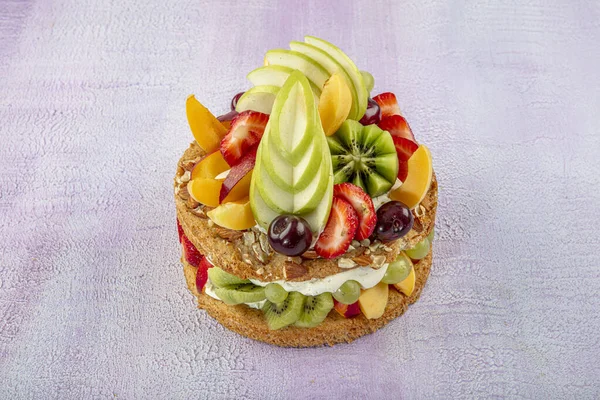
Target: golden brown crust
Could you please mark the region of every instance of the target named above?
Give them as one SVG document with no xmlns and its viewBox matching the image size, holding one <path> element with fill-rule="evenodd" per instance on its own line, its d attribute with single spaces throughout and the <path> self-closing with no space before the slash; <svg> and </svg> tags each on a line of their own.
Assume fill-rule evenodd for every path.
<svg viewBox="0 0 600 400">
<path fill-rule="evenodd" d="M 212 222 L 207 219 L 195 215 L 182 198 L 176 194 L 175 199 L 178 219 L 186 235 L 202 254 L 206 255 L 216 265 L 228 272 L 244 279 L 249 278 L 270 281 L 285 279 L 284 271 L 289 258 L 277 253 L 273 254 L 268 262 L 264 264 L 259 263 L 252 265 L 243 261 L 243 255 L 238 248 L 244 239 L 238 238 L 230 241 L 218 235 L 216 230 L 211 226 Z M 388 250 L 380 248 L 370 254 L 385 257 L 385 262 L 390 262 L 394 260 L 402 249 L 412 247 L 428 235 L 433 227 L 437 205 L 437 182 L 434 176 L 429 192 L 422 203 L 425 207 L 425 213 L 415 221 L 413 229 L 404 237 L 387 246 Z M 312 260 L 303 259 L 302 264 L 306 269 L 306 273 L 293 279 L 286 279 L 292 281 L 303 281 L 315 278 L 323 278 L 344 271 L 338 265 L 338 259 L 329 260 L 320 258 Z M 205 154 L 194 141 L 181 158 L 179 165 L 185 164 L 187 161 L 197 159 Z M 364 248 L 360 248 L 343 256 L 349 258 L 362 255 Z M 181 176 L 184 170 L 179 168 L 176 178 Z"/>
<path fill-rule="evenodd" d="M 353 318 L 347 319 L 332 310 L 326 319 L 319 326 L 312 328 L 289 327 L 275 331 L 269 330 L 262 311 L 250 308 L 244 305 L 230 306 L 197 291 L 195 285 L 195 277 L 196 269 L 182 260 L 188 288 L 198 298 L 198 307 L 207 311 L 209 315 L 227 328 L 242 335 L 252 339 L 284 347 L 310 347 L 326 345 L 333 345 L 337 343 L 350 342 L 360 337 L 378 330 L 405 312 L 409 305 L 413 303 L 418 299 L 430 273 L 432 255 L 431 251 L 425 258 L 415 265 L 416 280 L 415 289 L 409 297 L 390 287 L 389 301 L 383 316 L 379 319 L 369 320 L 362 315 Z"/>
</svg>

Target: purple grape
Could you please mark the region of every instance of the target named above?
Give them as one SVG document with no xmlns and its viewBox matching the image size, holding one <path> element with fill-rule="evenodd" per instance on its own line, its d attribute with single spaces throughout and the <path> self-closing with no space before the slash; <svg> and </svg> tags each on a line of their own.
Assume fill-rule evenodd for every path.
<svg viewBox="0 0 600 400">
<path fill-rule="evenodd" d="M 390 242 L 398 239 L 406 235 L 411 229 L 414 222 L 414 218 L 409 208 L 399 201 L 391 201 L 384 204 L 377 210 L 377 223 L 373 234 L 375 238 L 380 240 L 383 242 Z"/>
<path fill-rule="evenodd" d="M 232 121 L 238 114 L 238 112 L 234 110 L 232 111 L 231 111 L 226 114 L 222 115 L 216 118 L 221 122 L 228 121 Z"/>
<path fill-rule="evenodd" d="M 231 110 L 235 110 L 237 103 L 241 97 L 245 92 L 239 92 L 241 93 L 237 93 L 233 98 L 231 102 Z"/>
<path fill-rule="evenodd" d="M 310 247 L 312 240 L 312 233 L 308 224 L 303 218 L 291 215 L 281 215 L 273 220 L 269 226 L 268 235 L 268 239 L 271 246 L 274 250 L 280 253 L 290 257 L 301 255 Z"/>
<path fill-rule="evenodd" d="M 381 120 L 381 110 L 379 105 L 373 99 L 369 98 L 368 101 L 368 105 L 366 111 L 364 115 L 359 122 L 363 125 L 379 124 Z"/>
</svg>

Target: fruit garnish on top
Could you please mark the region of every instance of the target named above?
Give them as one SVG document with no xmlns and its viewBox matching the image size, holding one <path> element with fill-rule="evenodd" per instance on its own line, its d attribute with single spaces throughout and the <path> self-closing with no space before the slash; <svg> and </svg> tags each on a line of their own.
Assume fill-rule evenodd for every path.
<svg viewBox="0 0 600 400">
<path fill-rule="evenodd" d="M 431 154 L 426 146 L 418 144 L 411 128 L 401 112 L 396 96 L 389 91 L 370 98 L 375 79 L 369 72 L 359 70 L 354 62 L 335 45 L 308 35 L 303 42 L 290 42 L 290 50 L 278 49 L 266 52 L 265 65 L 250 72 L 246 77 L 255 87 L 235 95 L 231 103 L 231 111 L 217 118 L 192 96 L 187 99 L 186 109 L 190 127 L 198 145 L 207 153 L 192 170 L 188 191 L 192 199 L 211 209 L 206 214 L 216 225 L 233 230 L 244 230 L 257 226 L 267 232 L 271 248 L 287 256 L 301 255 L 312 246 L 317 254 L 325 259 L 344 255 L 353 240 L 377 240 L 391 242 L 405 235 L 413 226 L 413 211 L 424 198 L 432 181 Z"/>
</svg>

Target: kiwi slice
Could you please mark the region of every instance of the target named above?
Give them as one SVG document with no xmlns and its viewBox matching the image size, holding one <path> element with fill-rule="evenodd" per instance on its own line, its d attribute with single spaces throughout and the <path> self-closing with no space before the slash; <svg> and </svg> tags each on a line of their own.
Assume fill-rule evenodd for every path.
<svg viewBox="0 0 600 400">
<path fill-rule="evenodd" d="M 295 326 L 307 328 L 315 327 L 323 321 L 334 306 L 332 295 L 331 293 L 323 293 L 317 296 L 307 296 L 305 300 L 303 309 L 299 319 L 295 322 Z"/>
<path fill-rule="evenodd" d="M 266 299 L 264 287 L 259 286 L 249 283 L 243 283 L 241 284 L 231 285 L 224 287 L 218 287 L 214 289 L 217 296 L 225 303 L 231 305 L 246 303 L 252 303 L 259 302 Z"/>
<path fill-rule="evenodd" d="M 263 307 L 262 310 L 267 321 L 268 325 L 271 330 L 277 330 L 283 328 L 296 322 L 302 313 L 304 304 L 305 297 L 300 292 L 291 292 L 283 302 L 275 304 L 267 301 Z"/>
<path fill-rule="evenodd" d="M 212 284 L 218 287 L 225 287 L 230 285 L 234 285 L 250 283 L 250 281 L 241 279 L 233 275 L 228 273 L 217 267 L 213 267 L 208 269 L 208 276 Z"/>
<path fill-rule="evenodd" d="M 364 126 L 358 122 L 351 120 L 346 120 L 334 135 L 327 138 L 331 154 L 334 174 L 334 183 L 350 182 L 360 187 L 373 198 L 386 193 L 396 181 L 398 172 L 398 159 L 394 143 L 390 134 L 375 125 Z"/>
</svg>

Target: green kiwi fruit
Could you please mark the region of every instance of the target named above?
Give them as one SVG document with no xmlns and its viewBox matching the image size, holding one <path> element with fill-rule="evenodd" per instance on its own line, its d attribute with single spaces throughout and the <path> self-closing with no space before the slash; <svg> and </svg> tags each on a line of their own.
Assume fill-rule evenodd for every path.
<svg viewBox="0 0 600 400">
<path fill-rule="evenodd" d="M 264 304 L 262 310 L 267 321 L 268 325 L 271 330 L 277 330 L 283 328 L 296 322 L 302 313 L 304 304 L 305 297 L 300 292 L 291 292 L 282 303 L 272 303 L 268 301 Z"/>
<path fill-rule="evenodd" d="M 304 306 L 302 310 L 302 313 L 295 323 L 295 326 L 309 328 L 319 325 L 327 316 L 333 307 L 334 305 L 332 295 L 331 293 L 323 293 L 316 296 L 307 296 L 304 302 Z"/>
</svg>

